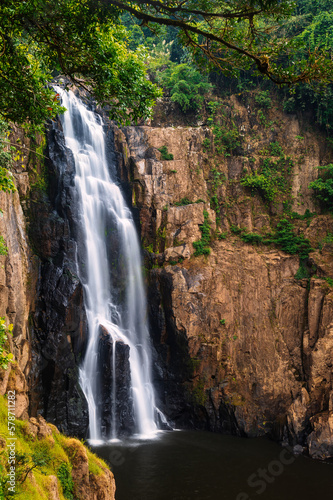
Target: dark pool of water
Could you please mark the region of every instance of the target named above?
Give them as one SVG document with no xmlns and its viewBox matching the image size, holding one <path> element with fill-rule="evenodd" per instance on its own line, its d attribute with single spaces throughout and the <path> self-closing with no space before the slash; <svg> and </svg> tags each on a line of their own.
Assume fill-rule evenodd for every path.
<svg viewBox="0 0 333 500">
<path fill-rule="evenodd" d="M 278 445 L 265 439 L 245 439 L 204 432 L 186 431 L 165 432 L 155 441 L 131 442 L 124 444 L 113 444 L 96 447 L 92 450 L 110 464 L 115 476 L 117 489 L 116 500 L 250 500 L 254 499 L 267 500 L 321 500 L 333 498 L 333 462 L 323 463 L 300 456 L 296 457 Z"/>
</svg>

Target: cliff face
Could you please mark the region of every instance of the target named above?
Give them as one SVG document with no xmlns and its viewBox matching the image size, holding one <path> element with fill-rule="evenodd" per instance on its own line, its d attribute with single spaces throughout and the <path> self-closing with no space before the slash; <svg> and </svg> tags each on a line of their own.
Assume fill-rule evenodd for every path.
<svg viewBox="0 0 333 500">
<path fill-rule="evenodd" d="M 288 117 L 276 109 L 268 111 L 266 119 L 270 126 L 260 124 L 252 101 L 240 102 L 234 97 L 224 105 L 224 113 L 239 131 L 240 142 L 229 155 L 217 154 L 210 129 L 206 127 L 131 127 L 115 132 L 122 178 L 132 185 L 134 206 L 139 210 L 142 240 L 146 251 L 150 323 L 157 353 L 155 376 L 164 409 L 169 418 L 182 427 L 189 425 L 250 436 L 268 434 L 280 440 L 303 445 L 315 459 L 333 455 L 332 414 L 332 348 L 333 292 L 328 279 L 333 277 L 332 243 L 333 223 L 331 216 L 319 215 L 295 219 L 295 230 L 309 238 L 313 251 L 310 256 L 312 278 L 294 279 L 300 265 L 298 255 L 289 255 L 271 246 L 245 244 L 236 233 L 243 232 L 267 233 L 284 213 L 285 203 L 300 215 L 317 210 L 307 185 L 318 176 L 317 165 L 329 163 L 329 153 L 319 135 L 301 125 L 295 117 Z M 269 203 L 257 195 L 253 196 L 239 182 L 246 172 L 256 172 L 267 156 L 272 143 L 278 146 L 293 167 L 288 169 L 286 194 Z M 205 210 L 212 237 L 210 256 L 194 256 L 193 242 L 200 240 L 205 219 Z M 164 145 L 173 159 L 166 160 L 160 150 Z"/>
<path fill-rule="evenodd" d="M 69 197 L 62 196 L 69 184 L 70 173 L 65 181 L 65 186 L 59 186 L 59 176 L 51 159 L 57 147 L 61 161 L 66 154 L 61 138 L 53 141 L 45 154 L 46 165 L 32 151 L 43 148 L 43 137 L 31 142 L 20 130 L 13 127 L 12 142 L 23 145 L 26 151 L 31 151 L 13 165 L 14 181 L 18 191 L 11 193 L 0 192 L 0 234 L 3 238 L 2 243 L 5 247 L 0 256 L 0 316 L 13 325 L 13 336 L 9 338 L 10 350 L 15 357 L 6 370 L 0 369 L 0 407 L 1 435 L 0 442 L 2 479 L 9 473 L 8 448 L 5 438 L 8 434 L 7 421 L 7 400 L 1 396 L 15 390 L 16 450 L 27 462 L 18 461 L 16 469 L 17 487 L 16 498 L 40 498 L 59 500 L 64 499 L 63 489 L 67 486 L 61 483 L 59 468 L 62 464 L 73 481 L 73 494 L 81 499 L 114 500 L 115 484 L 113 475 L 105 463 L 97 458 L 79 441 L 61 435 L 56 427 L 47 423 L 40 414 L 48 415 L 49 419 L 60 424 L 68 433 L 85 435 L 87 420 L 78 381 L 75 357 L 83 348 L 85 319 L 82 304 L 82 289 L 78 279 L 69 271 L 74 267 L 73 239 L 69 230 L 70 210 L 67 217 L 60 218 L 61 206 L 66 208 Z M 35 454 L 42 453 L 46 465 L 27 473 Z M 46 166 L 49 171 L 50 186 L 47 186 Z M 50 140 L 57 129 L 55 125 L 50 131 Z M 56 205 L 57 194 L 61 194 Z M 52 464 L 46 462 L 48 456 Z"/>
</svg>

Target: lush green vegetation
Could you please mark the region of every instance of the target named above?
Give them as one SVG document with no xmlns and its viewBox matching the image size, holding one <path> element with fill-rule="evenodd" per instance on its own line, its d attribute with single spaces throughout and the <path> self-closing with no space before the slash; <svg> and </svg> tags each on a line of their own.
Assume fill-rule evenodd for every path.
<svg viewBox="0 0 333 500">
<path fill-rule="evenodd" d="M 5 257 L 8 253 L 8 249 L 5 242 L 4 238 L 1 234 L 0 239 L 0 255 L 5 255 Z"/>
<path fill-rule="evenodd" d="M 295 57 L 302 50 L 307 51 L 306 41 L 300 37 L 293 41 L 287 32 L 281 29 L 294 13 L 295 3 L 287 0 L 258 0 L 247 2 L 240 0 L 229 1 L 221 0 L 212 0 L 208 3 L 204 0 L 167 1 L 159 2 L 148 0 L 144 3 L 127 0 L 109 0 L 108 5 L 116 5 L 128 13 L 132 14 L 146 25 L 153 27 L 167 25 L 178 29 L 178 35 L 195 59 L 207 68 L 207 61 L 220 69 L 224 74 L 239 76 L 241 70 L 252 69 L 256 74 L 263 75 L 278 83 L 289 83 L 332 78 L 332 63 L 324 50 L 309 52 L 299 58 Z"/>
<path fill-rule="evenodd" d="M 162 161 L 163 160 L 169 161 L 174 159 L 174 158 L 173 154 L 169 153 L 168 152 L 167 145 L 166 147 L 165 145 L 160 148 L 158 148 L 158 151 L 160 151 L 162 157 Z"/>
<path fill-rule="evenodd" d="M 211 230 L 208 211 L 204 210 L 203 215 L 204 213 L 204 222 L 203 224 L 199 226 L 202 234 L 202 236 L 200 240 L 193 242 L 193 246 L 195 250 L 194 256 L 205 255 L 209 255 L 210 253 L 210 248 L 211 236 L 210 232 Z"/>
<path fill-rule="evenodd" d="M 73 500 L 74 498 L 73 494 L 74 488 L 74 483 L 71 474 L 71 468 L 68 462 L 62 462 L 58 468 L 57 471 L 57 476 L 61 484 L 63 492 L 64 497 L 69 500 Z"/>
<path fill-rule="evenodd" d="M 52 435 L 41 439 L 32 436 L 28 422 L 16 419 L 15 423 L 16 445 L 16 491 L 14 498 L 19 500 L 48 500 L 50 493 L 49 487 L 50 475 L 58 477 L 60 483 L 59 494 L 60 500 L 77 498 L 71 474 L 72 465 L 76 455 L 84 445 L 76 439 L 69 438 L 61 434 L 51 424 Z M 1 445 L 0 454 L 0 499 L 6 499 L 13 498 L 8 492 L 7 475 L 9 471 L 8 454 L 8 447 Z M 99 475 L 103 473 L 103 468 L 107 468 L 106 464 L 88 449 L 84 449 L 88 456 L 88 465 L 90 474 Z M 6 398 L 0 395 L 0 434 L 5 439 L 8 435 L 7 418 L 8 414 Z"/>
<path fill-rule="evenodd" d="M 183 112 L 196 112 L 200 110 L 203 105 L 205 96 L 213 88 L 208 79 L 208 75 L 203 75 L 192 65 L 185 63 L 179 64 L 171 63 L 170 61 L 169 67 L 162 72 L 160 80 L 161 84 L 168 90 L 172 101 L 177 103 Z"/>
<path fill-rule="evenodd" d="M 191 200 L 190 200 L 186 197 L 182 198 L 179 202 L 175 202 L 174 205 L 177 206 L 183 206 L 188 205 L 192 203 Z"/>
<path fill-rule="evenodd" d="M 308 239 L 302 234 L 297 234 L 294 226 L 290 220 L 286 217 L 284 217 L 279 220 L 273 233 L 260 234 L 258 233 L 249 233 L 245 230 L 236 226 L 231 226 L 231 232 L 236 235 L 240 236 L 243 241 L 250 244 L 257 245 L 261 244 L 268 245 L 274 245 L 276 246 L 285 252 L 292 255 L 297 254 L 299 255 L 301 261 L 308 258 L 309 253 L 313 250 Z"/>
<path fill-rule="evenodd" d="M 288 195 L 290 188 L 288 180 L 288 177 L 291 172 L 293 164 L 291 157 L 285 157 L 280 147 L 277 143 L 271 143 L 270 148 L 271 152 L 282 154 L 278 160 L 274 161 L 270 158 L 266 158 L 263 160 L 259 171 L 250 174 L 246 174 L 241 180 L 241 185 L 260 195 L 265 201 L 270 202 L 276 199 L 277 194 L 284 195 Z"/>
<path fill-rule="evenodd" d="M 9 351 L 8 344 L 8 335 L 12 335 L 13 325 L 6 326 L 6 322 L 4 317 L 0 317 L 0 369 L 7 369 L 9 364 L 13 359 L 13 354 Z"/>
<path fill-rule="evenodd" d="M 320 170 L 320 177 L 316 180 L 309 184 L 309 188 L 314 190 L 314 196 L 319 202 L 323 210 L 329 211 L 333 211 L 333 163 L 326 166 L 321 166 L 317 168 Z"/>
</svg>

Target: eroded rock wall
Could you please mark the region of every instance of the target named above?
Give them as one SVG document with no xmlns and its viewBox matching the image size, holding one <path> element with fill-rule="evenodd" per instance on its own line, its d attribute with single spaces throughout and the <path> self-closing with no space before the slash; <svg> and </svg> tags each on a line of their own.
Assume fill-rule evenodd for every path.
<svg viewBox="0 0 333 500">
<path fill-rule="evenodd" d="M 232 97 L 224 112 L 232 116 L 242 136 L 242 145 L 226 156 L 216 154 L 211 131 L 208 127 L 129 127 L 115 133 L 121 178 L 131 184 L 133 205 L 139 212 L 148 278 L 148 295 L 150 322 L 155 349 L 155 380 L 161 404 L 169 419 L 181 427 L 192 426 L 242 435 L 255 436 L 267 434 L 281 441 L 302 445 L 314 458 L 333 456 L 332 421 L 332 364 L 333 360 L 332 341 L 332 290 L 329 279 L 333 277 L 332 245 L 326 235 L 333 234 L 332 216 L 319 214 L 307 185 L 318 176 L 317 166 L 329 162 L 330 153 L 317 131 L 305 126 L 295 116 L 289 117 L 278 110 L 270 111 L 270 127 L 260 123 L 250 103 Z M 272 247 L 247 245 L 229 229 L 234 227 L 249 231 L 270 231 L 274 217 L 283 215 L 283 198 L 274 203 L 265 203 L 260 196 L 252 196 L 239 182 L 245 172 L 255 172 L 272 141 L 280 144 L 293 163 L 289 178 L 291 209 L 302 215 L 307 209 L 318 214 L 308 221 L 298 220 L 296 230 L 308 237 L 313 248 L 309 261 L 312 266 L 312 279 L 294 279 L 300 265 L 298 255 L 289 255 Z M 212 238 L 210 255 L 195 257 L 193 243 L 201 238 L 200 225 L 204 224 L 204 210 L 208 211 Z M 174 159 L 164 160 L 160 150 L 164 145 Z M 212 194 L 217 196 L 220 204 L 212 210 Z"/>
</svg>

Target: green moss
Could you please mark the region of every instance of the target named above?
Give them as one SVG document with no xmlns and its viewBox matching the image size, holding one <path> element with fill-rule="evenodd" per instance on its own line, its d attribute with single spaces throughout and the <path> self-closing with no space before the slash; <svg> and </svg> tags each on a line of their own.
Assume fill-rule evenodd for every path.
<svg viewBox="0 0 333 500">
<path fill-rule="evenodd" d="M 204 380 L 200 378 L 197 382 L 195 386 L 192 391 L 192 396 L 194 403 L 200 406 L 204 406 L 206 401 L 206 394 L 204 386 Z"/>
</svg>

